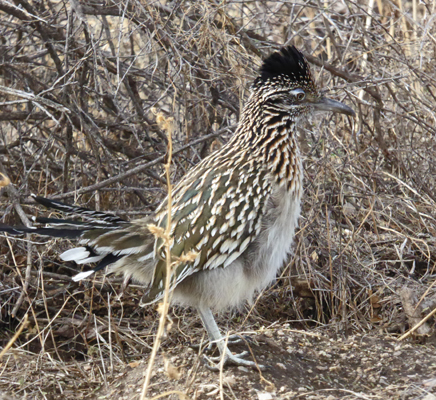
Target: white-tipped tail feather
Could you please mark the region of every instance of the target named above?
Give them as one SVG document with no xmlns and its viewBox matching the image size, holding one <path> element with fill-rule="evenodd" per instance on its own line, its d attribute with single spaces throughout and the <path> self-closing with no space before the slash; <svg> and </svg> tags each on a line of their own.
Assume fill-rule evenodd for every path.
<svg viewBox="0 0 436 400">
<path fill-rule="evenodd" d="M 72 278 L 73 281 L 77 282 L 81 280 L 85 279 L 91 275 L 95 273 L 94 272 L 93 270 L 89 270 L 89 271 L 82 272 L 78 274 L 73 277 Z"/>
<path fill-rule="evenodd" d="M 90 253 L 86 248 L 87 247 L 78 247 L 66 251 L 60 255 L 60 258 L 64 261 L 74 261 L 77 263 L 81 262 L 79 261 L 89 257 Z"/>
</svg>

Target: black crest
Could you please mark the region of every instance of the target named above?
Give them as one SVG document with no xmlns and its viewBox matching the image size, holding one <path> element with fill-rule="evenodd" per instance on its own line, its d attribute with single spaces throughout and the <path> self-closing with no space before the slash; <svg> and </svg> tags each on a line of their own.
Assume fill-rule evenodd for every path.
<svg viewBox="0 0 436 400">
<path fill-rule="evenodd" d="M 264 60 L 260 70 L 260 76 L 256 79 L 265 82 L 281 76 L 284 77 L 288 77 L 293 81 L 300 82 L 310 80 L 310 71 L 306 60 L 302 53 L 293 46 L 289 46 L 281 49 L 281 50 L 274 53 Z"/>
</svg>

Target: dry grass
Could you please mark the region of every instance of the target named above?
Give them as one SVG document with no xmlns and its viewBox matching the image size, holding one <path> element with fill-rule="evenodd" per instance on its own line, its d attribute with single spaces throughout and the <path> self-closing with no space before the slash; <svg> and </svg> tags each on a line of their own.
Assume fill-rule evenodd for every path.
<svg viewBox="0 0 436 400">
<path fill-rule="evenodd" d="M 303 213 L 292 259 L 275 286 L 267 290 L 245 320 L 246 314 L 233 325 L 243 329 L 256 329 L 277 320 L 299 320 L 308 328 L 358 332 L 377 330 L 399 335 L 412 324 L 402 308 L 411 302 L 418 320 L 435 309 L 436 223 L 435 187 L 436 183 L 435 98 L 436 90 L 434 4 L 414 1 L 376 1 L 226 2 L 204 1 L 168 3 L 134 1 L 101 5 L 91 2 L 0 1 L 0 155 L 0 170 L 14 184 L 1 189 L 2 222 L 28 224 L 25 215 L 41 214 L 28 197 L 31 192 L 134 218 L 151 213 L 167 193 L 164 171 L 167 136 L 158 124 L 155 111 L 174 118 L 172 180 L 177 181 L 190 167 L 229 138 L 238 120 L 240 109 L 262 57 L 284 44 L 293 43 L 307 53 L 319 84 L 332 96 L 354 107 L 359 116 L 354 122 L 337 115 L 314 116 L 299 130 L 306 171 Z M 21 397 L 26 393 L 31 398 L 86 398 L 109 381 L 119 366 L 145 358 L 151 347 L 159 318 L 153 309 L 137 309 L 141 288 L 131 284 L 126 290 L 120 278 L 99 275 L 91 285 L 73 283 L 70 278 L 78 267 L 60 262 L 56 255 L 70 244 L 33 237 L 26 239 L 2 238 L 0 273 L 0 346 L 6 346 L 26 314 L 30 323 L 0 363 L 0 388 Z M 168 335 L 167 347 L 194 341 L 198 322 L 187 310 L 175 309 L 172 316 L 177 333 Z M 414 296 L 401 297 L 401 289 L 408 289 Z M 23 379 L 17 380 L 17 371 L 23 372 Z M 432 330 L 432 317 L 425 324 Z"/>
</svg>

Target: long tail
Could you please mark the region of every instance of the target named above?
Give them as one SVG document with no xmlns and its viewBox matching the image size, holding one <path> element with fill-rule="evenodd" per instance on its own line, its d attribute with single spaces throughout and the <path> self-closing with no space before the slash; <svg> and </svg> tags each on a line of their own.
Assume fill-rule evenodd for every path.
<svg viewBox="0 0 436 400">
<path fill-rule="evenodd" d="M 36 202 L 48 208 L 60 211 L 67 214 L 80 217 L 84 220 L 38 217 L 33 220 L 38 224 L 48 224 L 50 227 L 28 227 L 20 226 L 12 227 L 0 223 L 0 232 L 5 232 L 12 235 L 19 235 L 25 233 L 29 233 L 59 238 L 79 239 L 79 244 L 85 245 L 68 250 L 59 256 L 65 261 L 74 261 L 78 264 L 92 263 L 99 262 L 92 270 L 80 273 L 72 278 L 77 281 L 87 277 L 126 256 L 131 254 L 144 253 L 148 254 L 150 250 L 150 244 L 146 234 L 139 235 L 137 230 L 132 231 L 132 226 L 128 221 L 117 216 L 81 207 L 69 205 L 61 202 L 33 195 Z"/>
<path fill-rule="evenodd" d="M 68 204 L 38 196 L 32 194 L 32 196 L 36 202 L 50 209 L 54 209 L 60 211 L 64 213 L 73 215 L 80 216 L 90 222 L 94 222 L 100 225 L 115 225 L 122 224 L 128 222 L 128 221 L 112 214 L 105 213 L 97 211 L 82 207 L 74 206 Z M 56 220 L 53 220 L 49 223 L 52 223 Z M 39 218 L 35 221 L 39 222 Z M 67 221 L 65 220 L 58 220 L 61 221 Z"/>
<path fill-rule="evenodd" d="M 32 227 L 28 227 L 20 226 L 12 227 L 4 224 L 0 224 L 0 232 L 4 232 L 8 233 L 12 235 L 20 235 L 24 233 L 29 233 L 52 237 L 63 238 L 75 239 L 80 237 L 84 231 L 83 229 L 64 229 L 50 228 L 42 227 L 44 228 Z"/>
<path fill-rule="evenodd" d="M 117 216 L 97 211 L 82 207 L 74 206 L 57 201 L 34 195 L 31 195 L 37 203 L 41 204 L 47 208 L 57 210 L 67 214 L 71 214 L 85 219 L 85 221 L 66 219 L 39 217 L 32 219 L 38 224 L 47 224 L 51 227 L 28 227 L 20 226 L 12 227 L 4 224 L 0 224 L 0 231 L 6 232 L 13 235 L 17 235 L 25 233 L 29 233 L 52 237 L 63 238 L 71 238 L 69 239 L 79 238 L 85 231 L 95 229 L 116 229 L 128 223 L 128 221 Z"/>
</svg>

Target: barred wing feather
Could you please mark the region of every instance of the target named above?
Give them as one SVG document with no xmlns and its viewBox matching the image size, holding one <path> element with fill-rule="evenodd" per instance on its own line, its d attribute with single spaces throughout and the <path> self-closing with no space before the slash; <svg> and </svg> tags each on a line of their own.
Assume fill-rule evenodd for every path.
<svg viewBox="0 0 436 400">
<path fill-rule="evenodd" d="M 175 187 L 173 199 L 171 232 L 174 240 L 171 249 L 171 255 L 176 258 L 193 252 L 197 254 L 193 262 L 177 262 L 171 277 L 171 289 L 188 276 L 198 271 L 217 268 L 226 268 L 242 254 L 261 232 L 262 220 L 271 189 L 266 172 L 260 171 L 257 175 L 249 172 L 257 166 L 250 160 L 235 168 L 231 165 L 223 164 L 219 171 L 208 168 L 197 175 L 191 174 L 192 184 Z M 162 297 L 167 271 L 163 240 L 157 240 L 155 250 L 159 258 L 154 273 L 154 278 L 148 293 L 144 298 L 144 302 L 153 302 Z M 156 218 L 158 226 L 165 228 L 167 221 L 167 204 L 165 201 L 158 211 Z"/>
</svg>

